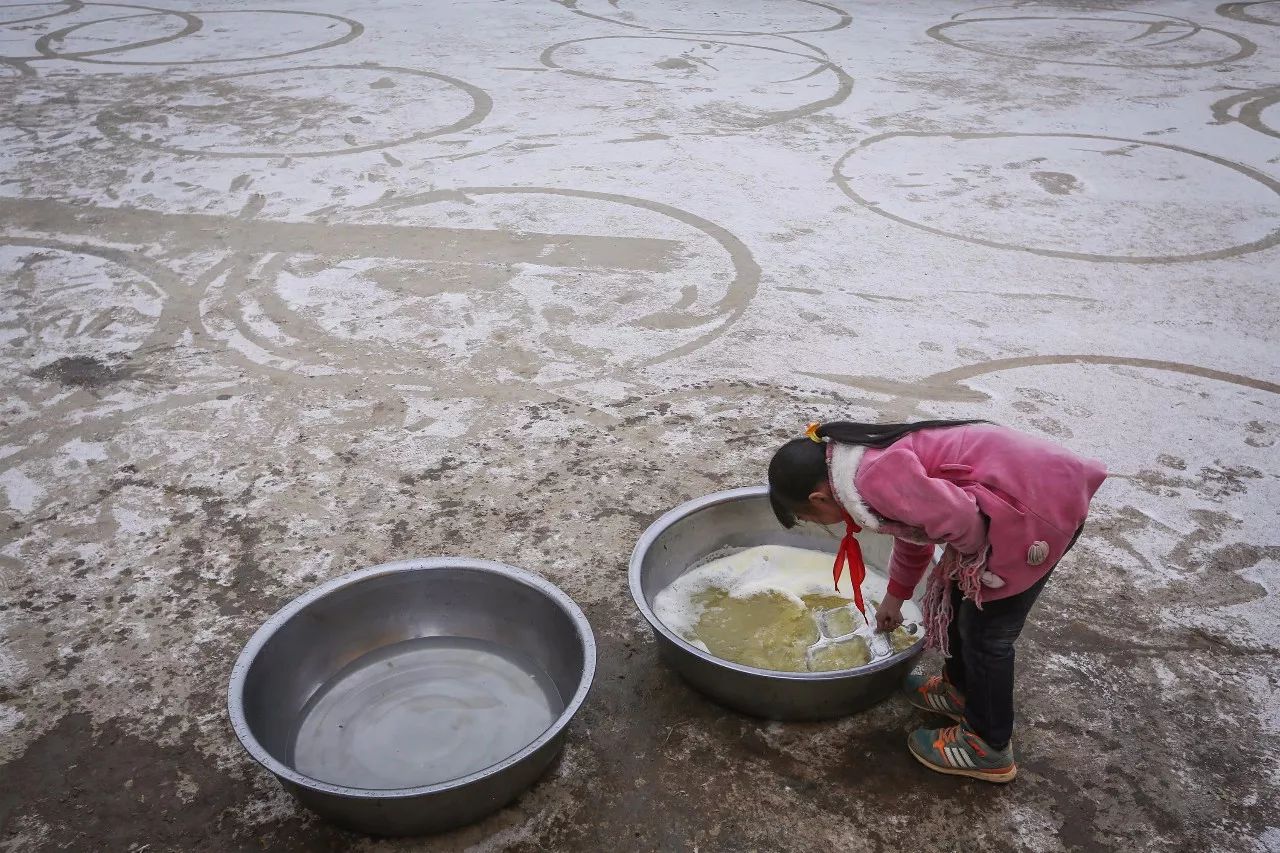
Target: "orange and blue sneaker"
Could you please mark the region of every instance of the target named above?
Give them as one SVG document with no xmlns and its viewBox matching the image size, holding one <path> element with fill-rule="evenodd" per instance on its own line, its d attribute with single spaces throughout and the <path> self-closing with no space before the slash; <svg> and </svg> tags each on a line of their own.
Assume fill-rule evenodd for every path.
<svg viewBox="0 0 1280 853">
<path fill-rule="evenodd" d="M 913 756 L 928 768 L 937 772 L 1002 783 L 1012 781 L 1018 773 L 1010 744 L 1000 750 L 993 749 L 964 723 L 940 729 L 918 729 L 908 736 L 908 746 Z"/>
<path fill-rule="evenodd" d="M 906 677 L 905 684 L 906 697 L 910 704 L 923 710 L 947 716 L 958 722 L 964 720 L 964 698 L 954 686 L 941 675 L 927 677 L 913 672 Z"/>
</svg>

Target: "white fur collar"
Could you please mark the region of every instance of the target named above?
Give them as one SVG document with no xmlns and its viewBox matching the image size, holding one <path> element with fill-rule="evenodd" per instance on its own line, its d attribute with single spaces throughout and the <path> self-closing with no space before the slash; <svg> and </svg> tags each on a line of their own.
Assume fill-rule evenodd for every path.
<svg viewBox="0 0 1280 853">
<path fill-rule="evenodd" d="M 855 478 L 866 448 L 862 446 L 839 443 L 832 443 L 828 456 L 829 478 L 831 487 L 836 498 L 857 524 L 865 529 L 876 530 L 880 526 L 879 520 L 863 501 L 856 488 Z"/>
</svg>

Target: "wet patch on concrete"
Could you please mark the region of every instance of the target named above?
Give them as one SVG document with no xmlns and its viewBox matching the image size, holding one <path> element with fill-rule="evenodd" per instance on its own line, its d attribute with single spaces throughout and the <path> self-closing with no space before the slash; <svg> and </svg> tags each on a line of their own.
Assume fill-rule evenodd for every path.
<svg viewBox="0 0 1280 853">
<path fill-rule="evenodd" d="M 1029 175 L 1044 191 L 1054 195 L 1065 195 L 1081 190 L 1080 182 L 1074 175 L 1060 172 L 1048 172 L 1036 171 Z"/>
<path fill-rule="evenodd" d="M 58 382 L 68 386 L 87 388 L 97 388 L 130 378 L 134 371 L 130 365 L 112 365 L 92 356 L 70 356 L 58 359 L 33 371 L 31 375 L 38 379 Z"/>
</svg>

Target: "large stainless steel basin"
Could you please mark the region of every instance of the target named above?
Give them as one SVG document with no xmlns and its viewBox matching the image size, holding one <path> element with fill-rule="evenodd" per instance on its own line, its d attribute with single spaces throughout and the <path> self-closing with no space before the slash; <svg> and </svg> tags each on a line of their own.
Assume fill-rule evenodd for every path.
<svg viewBox="0 0 1280 853">
<path fill-rule="evenodd" d="M 334 580 L 288 603 L 253 635 L 233 668 L 228 695 L 230 718 L 241 743 L 302 805 L 348 828 L 379 835 L 407 835 L 438 831 L 469 823 L 505 805 L 539 778 L 562 747 L 566 726 L 585 700 L 594 675 L 596 656 L 593 634 L 581 610 L 554 585 L 528 572 L 492 562 L 446 558 L 409 560 L 369 568 Z"/>
<path fill-rule="evenodd" d="M 638 608 L 650 625 L 662 659 L 692 686 L 730 708 L 757 716 L 779 720 L 815 720 L 847 715 L 876 704 L 897 689 L 922 650 L 923 640 L 900 652 L 855 669 L 812 673 L 780 672 L 749 667 L 720 659 L 691 645 L 659 621 L 652 609 L 654 597 L 675 579 L 708 555 L 726 548 L 742 548 L 768 544 L 787 545 L 836 553 L 838 541 L 818 528 L 786 530 L 779 525 L 770 508 L 766 487 L 749 487 L 713 494 L 684 503 L 655 521 L 641 537 L 632 554 L 629 571 L 630 590 Z M 892 548 L 892 537 L 864 532 L 859 538 L 867 565 L 883 572 Z"/>
</svg>

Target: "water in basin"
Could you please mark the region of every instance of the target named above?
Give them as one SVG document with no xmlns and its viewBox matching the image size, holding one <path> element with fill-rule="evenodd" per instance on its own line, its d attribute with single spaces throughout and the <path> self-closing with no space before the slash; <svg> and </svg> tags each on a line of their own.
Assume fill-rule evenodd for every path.
<svg viewBox="0 0 1280 853">
<path fill-rule="evenodd" d="M 653 603 L 654 612 L 665 625 L 691 643 L 722 659 L 763 669 L 792 672 L 841 670 L 863 665 L 872 658 L 868 642 L 872 630 L 854 610 L 834 611 L 849 605 L 853 594 L 846 575 L 837 590 L 831 585 L 833 554 L 770 544 L 747 549 L 694 567 L 657 594 Z M 869 567 L 862 593 L 873 608 L 885 593 L 888 579 Z M 889 637 L 894 650 L 906 649 L 920 638 L 899 627 Z M 920 622 L 920 610 L 910 601 L 902 604 L 905 622 Z"/>
<path fill-rule="evenodd" d="M 510 649 L 487 641 L 453 637 L 432 637 L 399 642 L 369 653 L 348 664 L 319 688 L 301 712 L 292 751 L 292 763 L 296 771 L 323 782 L 364 789 L 394 789 L 423 786 L 449 781 L 493 765 L 523 749 L 547 730 L 564 710 L 564 702 L 551 678 L 536 665 Z"/>
</svg>

